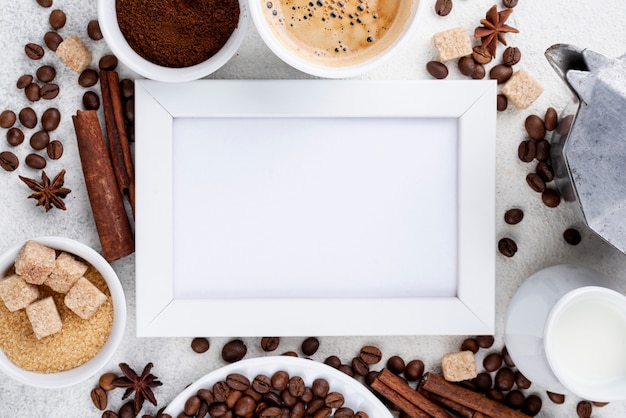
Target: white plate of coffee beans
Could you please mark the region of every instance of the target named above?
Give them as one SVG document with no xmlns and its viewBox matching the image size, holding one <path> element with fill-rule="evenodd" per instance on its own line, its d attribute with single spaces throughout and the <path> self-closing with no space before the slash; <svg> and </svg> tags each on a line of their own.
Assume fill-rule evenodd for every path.
<svg viewBox="0 0 626 418">
<path fill-rule="evenodd" d="M 281 417 L 281 407 L 298 408 L 320 411 L 320 416 L 367 418 L 392 418 L 390 411 L 374 394 L 359 381 L 328 365 L 312 360 L 286 356 L 272 356 L 242 360 L 211 372 L 190 385 L 174 399 L 163 412 L 173 417 L 179 416 L 182 412 L 195 417 L 201 407 L 220 416 L 217 409 L 231 409 L 236 416 L 246 416 Z M 264 414 L 258 415 L 253 413 L 262 410 Z M 321 409 L 326 409 L 327 415 Z"/>
</svg>

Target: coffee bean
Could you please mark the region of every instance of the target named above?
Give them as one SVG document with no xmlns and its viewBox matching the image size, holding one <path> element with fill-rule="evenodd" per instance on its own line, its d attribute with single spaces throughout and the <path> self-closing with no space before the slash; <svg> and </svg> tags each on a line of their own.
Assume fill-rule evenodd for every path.
<svg viewBox="0 0 626 418">
<path fill-rule="evenodd" d="M 541 139 L 537 141 L 536 142 L 536 151 L 535 158 L 539 161 L 545 161 L 549 159 L 550 157 L 551 147 L 550 143 L 546 140 L 545 139 Z"/>
<path fill-rule="evenodd" d="M 324 402 L 327 407 L 332 408 L 337 408 L 342 407 L 345 401 L 344 396 L 339 392 L 331 392 L 327 394 L 328 395 L 324 398 Z"/>
<path fill-rule="evenodd" d="M 226 381 L 227 385 L 233 390 L 244 391 L 250 387 L 250 380 L 244 375 L 240 373 L 232 373 L 226 376 Z M 269 382 L 269 377 L 268 380 Z"/>
<path fill-rule="evenodd" d="M 425 369 L 425 365 L 423 361 L 418 359 L 415 359 L 408 362 L 405 368 L 404 372 L 404 376 L 407 381 L 416 381 L 421 379 Z"/>
<path fill-rule="evenodd" d="M 49 18 L 49 22 L 52 28 L 57 30 L 63 28 L 65 25 L 67 20 L 66 15 L 63 11 L 59 9 L 54 9 L 50 14 Z"/>
<path fill-rule="evenodd" d="M 542 200 L 544 204 L 548 207 L 553 208 L 557 207 L 560 203 L 561 198 L 559 193 L 556 190 L 552 189 L 546 188 L 544 192 L 542 194 Z"/>
<path fill-rule="evenodd" d="M 23 143 L 24 139 L 24 134 L 22 130 L 16 127 L 12 127 L 7 131 L 6 136 L 7 142 L 12 146 L 17 146 Z"/>
<path fill-rule="evenodd" d="M 92 20 L 88 22 L 87 29 L 87 33 L 89 37 L 93 40 L 97 41 L 102 39 L 103 37 L 99 24 L 98 20 Z"/>
<path fill-rule="evenodd" d="M 523 406 L 525 401 L 525 397 L 523 393 L 519 389 L 515 389 L 508 392 L 505 396 L 504 403 L 511 408 L 517 410 Z"/>
<path fill-rule="evenodd" d="M 486 371 L 491 372 L 498 370 L 501 366 L 502 364 L 502 358 L 500 354 L 495 352 L 487 355 L 483 360 L 483 366 Z"/>
<path fill-rule="evenodd" d="M 443 16 L 447 16 L 451 11 L 453 7 L 453 3 L 452 0 L 437 0 L 435 4 L 435 10 L 436 14 L 443 17 Z"/>
<path fill-rule="evenodd" d="M 49 65 L 45 65 L 40 67 L 39 67 L 36 72 L 37 79 L 42 82 L 46 83 L 52 81 L 56 76 L 56 70 L 53 66 Z"/>
<path fill-rule="evenodd" d="M 34 102 L 35 102 L 41 99 L 40 89 L 39 85 L 36 83 L 32 83 L 25 87 L 24 92 L 26 97 L 29 101 Z"/>
<path fill-rule="evenodd" d="M 41 7 L 48 8 L 52 6 L 53 2 L 53 0 L 37 0 L 37 2 Z"/>
<path fill-rule="evenodd" d="M 289 375 L 286 371 L 282 370 L 281 370 L 274 373 L 271 378 L 271 382 L 272 388 L 279 391 L 283 391 L 287 386 L 289 379 Z"/>
<path fill-rule="evenodd" d="M 515 364 L 510 356 L 510 355 L 506 346 L 504 346 L 501 353 L 503 360 L 503 361 L 507 366 L 511 367 L 515 367 Z"/>
<path fill-rule="evenodd" d="M 352 409 L 345 407 L 341 407 L 335 411 L 334 418 L 353 418 L 354 416 L 354 412 Z"/>
<path fill-rule="evenodd" d="M 527 397 L 521 410 L 524 413 L 532 417 L 537 415 L 541 411 L 542 405 L 542 399 L 535 394 L 532 394 Z"/>
<path fill-rule="evenodd" d="M 489 348 L 493 346 L 495 340 L 493 336 L 491 335 L 481 335 L 476 337 L 476 339 L 477 343 L 480 348 Z"/>
<path fill-rule="evenodd" d="M 503 55 L 503 63 L 508 66 L 513 66 L 517 64 L 521 59 L 521 51 L 516 47 L 508 47 L 504 50 Z"/>
<path fill-rule="evenodd" d="M 604 402 L 592 401 L 592 405 L 598 407 L 603 407 L 609 404 L 609 402 Z"/>
<path fill-rule="evenodd" d="M 7 129 L 12 127 L 15 123 L 17 118 L 16 113 L 10 110 L 4 110 L 0 115 L 0 127 Z"/>
<path fill-rule="evenodd" d="M 426 66 L 427 72 L 433 77 L 437 79 L 445 79 L 448 75 L 448 70 L 447 66 L 443 63 L 438 61 L 429 61 Z"/>
<path fill-rule="evenodd" d="M 518 4 L 518 0 L 503 0 L 503 5 L 508 8 L 512 8 L 516 6 Z"/>
<path fill-rule="evenodd" d="M 30 146 L 35 150 L 41 150 L 45 148 L 49 145 L 50 141 L 49 134 L 45 131 L 38 131 L 31 136 L 30 141 Z"/>
<path fill-rule="evenodd" d="M 40 155 L 32 153 L 26 156 L 25 161 L 26 165 L 31 168 L 36 169 L 42 169 L 46 167 L 46 162 L 45 158 Z"/>
<path fill-rule="evenodd" d="M 467 338 L 462 342 L 461 346 L 461 350 L 464 351 L 468 350 L 475 354 L 476 353 L 478 352 L 480 347 L 479 347 L 477 342 L 475 338 Z"/>
<path fill-rule="evenodd" d="M 281 355 L 285 356 L 294 357 L 298 357 L 298 354 L 294 351 L 288 351 L 281 354 Z"/>
<path fill-rule="evenodd" d="M 91 398 L 94 405 L 97 409 L 101 410 L 105 410 L 107 406 L 108 400 L 107 394 L 105 390 L 101 387 L 95 387 L 91 392 Z"/>
<path fill-rule="evenodd" d="M 540 161 L 537 165 L 535 171 L 545 182 L 549 182 L 553 180 L 554 178 L 554 171 L 552 167 L 547 163 L 544 161 Z"/>
<path fill-rule="evenodd" d="M 121 94 L 124 99 L 129 99 L 133 97 L 134 97 L 134 81 L 131 79 L 125 78 L 120 81 L 120 88 Z"/>
<path fill-rule="evenodd" d="M 553 403 L 558 404 L 563 404 L 565 401 L 565 395 L 548 391 L 546 392 L 548 397 Z"/>
<path fill-rule="evenodd" d="M 46 100 L 51 100 L 57 97 L 59 93 L 60 89 L 58 85 L 54 83 L 48 83 L 41 87 L 40 92 L 41 98 L 45 99 Z"/>
<path fill-rule="evenodd" d="M 245 356 L 247 352 L 247 348 L 243 341 L 239 339 L 234 339 L 225 344 L 222 350 L 222 359 L 228 363 L 232 363 L 241 360 Z"/>
<path fill-rule="evenodd" d="M 498 249 L 501 254 L 507 257 L 513 257 L 517 251 L 517 246 L 515 242 L 515 241 L 510 238 L 503 238 L 499 240 L 498 245 Z"/>
<path fill-rule="evenodd" d="M 280 343 L 280 338 L 278 337 L 262 337 L 261 342 L 261 349 L 266 352 L 271 352 L 277 349 Z"/>
<path fill-rule="evenodd" d="M 25 74 L 21 76 L 20 76 L 17 81 L 16 86 L 18 89 L 23 89 L 27 86 L 31 84 L 33 81 L 33 76 L 29 74 Z"/>
<path fill-rule="evenodd" d="M 43 129 L 49 132 L 53 131 L 59 126 L 61 118 L 61 112 L 56 108 L 49 108 L 44 111 L 41 118 L 41 121 Z"/>
<path fill-rule="evenodd" d="M 351 377 L 354 377 L 355 375 L 350 365 L 345 364 L 341 364 L 338 369 L 338 370 Z"/>
<path fill-rule="evenodd" d="M 396 355 L 390 357 L 387 361 L 386 365 L 389 370 L 393 373 L 398 375 L 404 372 L 406 366 L 405 362 L 400 356 Z"/>
<path fill-rule="evenodd" d="M 47 47 L 52 51 L 56 51 L 59 45 L 63 40 L 63 39 L 57 32 L 53 31 L 48 31 L 44 36 L 43 40 Z"/>
<path fill-rule="evenodd" d="M 102 70 L 106 70 L 110 71 L 115 70 L 118 64 L 118 60 L 116 56 L 111 54 L 107 54 L 107 55 L 102 56 L 100 60 L 99 61 L 99 69 Z"/>
<path fill-rule="evenodd" d="M 591 416 L 592 410 L 592 406 L 591 402 L 587 401 L 581 401 L 577 404 L 576 411 L 579 418 L 590 418 Z"/>
<path fill-rule="evenodd" d="M 377 347 L 369 345 L 364 346 L 360 349 L 359 356 L 366 364 L 371 365 L 378 363 L 382 358 L 382 354 L 381 350 Z"/>
<path fill-rule="evenodd" d="M 127 100 L 126 100 L 123 106 L 124 116 L 126 121 L 130 123 L 134 123 L 135 117 L 135 109 L 134 100 L 135 99 L 131 98 Z"/>
<path fill-rule="evenodd" d="M 119 416 L 116 412 L 109 410 L 105 411 L 104 411 L 102 415 L 102 418 L 119 418 Z"/>
<path fill-rule="evenodd" d="M 520 389 L 527 389 L 532 385 L 531 381 L 526 378 L 518 369 L 516 372 L 515 370 L 515 382 L 516 386 Z"/>
<path fill-rule="evenodd" d="M 255 376 L 251 384 L 252 389 L 256 392 L 261 394 L 265 394 L 270 392 L 272 388 L 272 383 L 271 378 L 264 374 L 260 374 Z"/>
<path fill-rule="evenodd" d="M 479 392 L 485 392 L 491 388 L 492 384 L 493 383 L 492 378 L 489 372 L 482 372 L 477 374 L 477 375 L 473 380 L 474 383 L 476 388 Z"/>
<path fill-rule="evenodd" d="M 105 391 L 109 391 L 115 389 L 116 385 L 115 387 L 112 382 L 118 377 L 115 373 L 109 372 L 102 374 L 99 379 L 99 383 L 100 387 L 104 389 Z"/>
<path fill-rule="evenodd" d="M 504 401 L 505 396 L 503 392 L 502 391 L 495 388 L 490 388 L 486 393 L 486 397 L 500 403 L 503 403 Z"/>
<path fill-rule="evenodd" d="M 576 229 L 572 228 L 568 228 L 568 229 L 564 231 L 563 236 L 564 239 L 568 244 L 573 245 L 578 245 L 581 241 L 581 237 L 580 232 Z"/>
<path fill-rule="evenodd" d="M 476 63 L 472 57 L 468 56 L 463 56 L 465 57 L 461 57 L 458 61 L 458 66 L 459 70 L 462 74 L 467 76 L 471 76 L 474 72 Z"/>
<path fill-rule="evenodd" d="M 30 59 L 37 60 L 41 59 L 44 55 L 45 52 L 42 46 L 34 43 L 28 43 L 25 47 L 25 52 L 26 54 Z"/>
<path fill-rule="evenodd" d="M 511 368 L 504 367 L 499 369 L 495 376 L 494 381 L 494 387 L 499 390 L 506 391 L 511 390 L 514 384 L 515 380 L 515 375 Z"/>
<path fill-rule="evenodd" d="M 356 375 L 362 376 L 366 376 L 369 371 L 369 366 L 362 358 L 357 356 L 352 359 L 351 364 L 352 368 L 354 371 Z"/>
<path fill-rule="evenodd" d="M 508 98 L 503 94 L 498 94 L 497 97 L 497 110 L 499 111 L 503 111 L 507 109 L 508 105 Z"/>
<path fill-rule="evenodd" d="M 298 376 L 294 376 L 289 379 L 287 389 L 292 396 L 297 397 L 302 396 L 305 390 L 306 386 L 302 377 Z"/>
<path fill-rule="evenodd" d="M 473 49 L 472 56 L 477 63 L 485 65 L 486 64 L 490 63 L 492 59 L 491 53 L 485 48 L 481 46 L 474 46 Z"/>
<path fill-rule="evenodd" d="M 504 215 L 504 221 L 508 224 L 513 225 L 517 224 L 522 221 L 524 214 L 522 210 L 518 208 L 513 208 L 508 210 L 507 210 Z"/>
<path fill-rule="evenodd" d="M 551 131 L 555 129 L 558 123 L 558 115 L 555 109 L 551 107 L 549 107 L 546 111 L 544 118 L 544 123 L 547 131 Z"/>
<path fill-rule="evenodd" d="M 509 80 L 513 73 L 512 68 L 503 64 L 499 64 L 493 67 L 492 67 L 489 73 L 489 78 L 496 80 L 498 84 L 502 84 Z"/>
<path fill-rule="evenodd" d="M 10 172 L 16 170 L 19 165 L 19 160 L 15 154 L 9 151 L 0 152 L 0 166 L 5 170 Z"/>
<path fill-rule="evenodd" d="M 546 133 L 545 125 L 543 121 L 539 116 L 535 115 L 529 115 L 525 120 L 525 127 L 526 131 L 531 139 L 539 140 L 544 138 Z"/>
<path fill-rule="evenodd" d="M 331 355 L 324 360 L 324 363 L 334 368 L 338 369 L 341 365 L 341 361 L 339 357 L 332 355 Z"/>
<path fill-rule="evenodd" d="M 318 350 L 320 343 L 317 337 L 308 337 L 303 341 L 301 345 L 301 349 L 302 353 L 308 356 L 310 356 L 314 354 Z"/>
<path fill-rule="evenodd" d="M 546 186 L 545 182 L 538 174 L 534 173 L 529 173 L 526 177 L 526 181 L 527 183 L 533 191 L 540 193 L 542 193 L 546 190 Z"/>
<path fill-rule="evenodd" d="M 198 412 L 202 403 L 201 399 L 198 396 L 194 395 L 190 397 L 189 397 L 186 401 L 183 408 L 183 412 L 187 415 L 191 416 L 195 416 Z"/>
<path fill-rule="evenodd" d="M 135 415 L 134 405 L 133 401 L 129 401 L 122 405 L 122 406 L 119 411 L 119 418 L 135 418 L 136 414 Z"/>
<path fill-rule="evenodd" d="M 210 348 L 210 344 L 208 339 L 204 337 L 197 337 L 192 339 L 191 346 L 192 350 L 197 353 L 202 353 L 206 352 Z"/>
<path fill-rule="evenodd" d="M 83 71 L 79 76 L 78 80 L 78 84 L 83 87 L 89 87 L 93 86 L 98 82 L 99 78 L 98 72 L 93 69 L 88 68 Z"/>
<path fill-rule="evenodd" d="M 486 76 L 486 71 L 483 65 L 478 63 L 475 63 L 474 70 L 471 75 L 471 78 L 477 80 L 482 79 Z"/>
<path fill-rule="evenodd" d="M 97 93 L 93 91 L 88 91 L 84 93 L 82 101 L 83 105 L 86 110 L 95 110 L 99 109 L 100 105 L 100 99 Z"/>
<path fill-rule="evenodd" d="M 18 117 L 23 126 L 27 128 L 31 128 L 31 129 L 35 127 L 38 121 L 36 113 L 31 107 L 27 107 L 22 109 L 19 113 Z"/>
<path fill-rule="evenodd" d="M 531 162 L 535 158 L 536 152 L 536 145 L 535 141 L 531 140 L 524 140 L 519 144 L 518 151 L 518 156 L 521 161 L 526 162 Z"/>
</svg>

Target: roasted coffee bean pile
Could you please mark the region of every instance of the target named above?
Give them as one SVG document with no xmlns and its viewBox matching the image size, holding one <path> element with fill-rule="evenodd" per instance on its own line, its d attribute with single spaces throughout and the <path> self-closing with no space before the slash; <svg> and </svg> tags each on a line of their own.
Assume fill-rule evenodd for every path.
<svg viewBox="0 0 626 418">
<path fill-rule="evenodd" d="M 487 74 L 485 67 L 493 61 L 491 53 L 480 44 L 473 47 L 473 54 L 459 58 L 456 62 L 459 71 L 462 75 L 476 79 L 484 79 Z M 516 47 L 509 46 L 504 49 L 501 58 L 501 62 L 492 66 L 489 72 L 489 78 L 497 81 L 500 86 L 510 79 L 513 74 L 513 67 L 520 62 L 522 55 L 520 49 Z M 440 79 L 444 79 L 448 77 L 449 73 L 448 64 L 433 59 L 426 64 L 426 70 L 433 78 Z M 443 17 L 448 15 L 452 12 L 453 6 L 453 0 L 437 0 L 434 6 L 434 10 L 436 14 Z M 502 111 L 506 110 L 508 106 L 508 100 L 506 96 L 502 94 L 498 94 L 497 99 L 497 110 Z M 517 4 L 517 0 L 502 0 L 502 6 L 509 9 L 514 8 Z"/>
</svg>

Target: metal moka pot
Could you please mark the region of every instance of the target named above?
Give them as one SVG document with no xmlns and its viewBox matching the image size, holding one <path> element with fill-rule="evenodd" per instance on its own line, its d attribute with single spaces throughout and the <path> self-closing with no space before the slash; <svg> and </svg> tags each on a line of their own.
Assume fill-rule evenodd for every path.
<svg viewBox="0 0 626 418">
<path fill-rule="evenodd" d="M 590 50 L 564 44 L 557 44 L 546 50 L 545 56 L 558 74 L 569 87 L 578 99 L 578 108 L 574 115 L 563 115 L 552 139 L 551 157 L 555 175 L 555 181 L 564 200 L 576 203 L 582 217 L 591 230 L 621 251 L 626 254 L 626 55 L 615 59 L 606 57 Z"/>
</svg>

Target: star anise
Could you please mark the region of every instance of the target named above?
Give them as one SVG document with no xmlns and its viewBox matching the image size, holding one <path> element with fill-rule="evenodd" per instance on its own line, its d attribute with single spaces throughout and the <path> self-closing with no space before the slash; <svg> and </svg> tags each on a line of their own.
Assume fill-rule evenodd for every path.
<svg viewBox="0 0 626 418">
<path fill-rule="evenodd" d="M 127 398 L 135 391 L 134 404 L 135 414 L 139 413 L 146 399 L 156 407 L 157 403 L 153 390 L 151 389 L 162 385 L 162 382 L 158 381 L 156 376 L 150 373 L 153 365 L 150 361 L 145 367 L 140 376 L 126 363 L 120 363 L 119 366 L 124 376 L 117 378 L 112 382 L 113 386 L 126 389 L 122 399 L 123 400 Z"/>
<path fill-rule="evenodd" d="M 47 213 L 53 206 L 63 210 L 67 210 L 63 199 L 72 191 L 68 188 L 63 187 L 65 171 L 63 168 L 51 181 L 44 171 L 42 169 L 42 184 L 35 180 L 21 176 L 18 177 L 35 193 L 28 196 L 28 198 L 33 198 L 38 200 L 36 206 L 44 206 Z"/>
<path fill-rule="evenodd" d="M 480 23 L 484 26 L 476 27 L 474 34 L 474 38 L 481 38 L 482 43 L 482 47 L 488 50 L 492 57 L 496 57 L 496 51 L 499 41 L 504 45 L 507 45 L 504 33 L 519 33 L 518 29 L 511 27 L 505 23 L 513 11 L 511 8 L 497 12 L 497 5 L 493 5 L 486 14 L 486 19 L 481 19 Z"/>
</svg>

